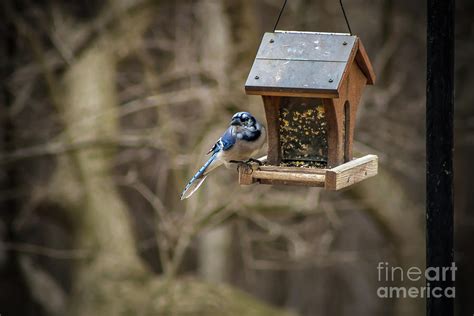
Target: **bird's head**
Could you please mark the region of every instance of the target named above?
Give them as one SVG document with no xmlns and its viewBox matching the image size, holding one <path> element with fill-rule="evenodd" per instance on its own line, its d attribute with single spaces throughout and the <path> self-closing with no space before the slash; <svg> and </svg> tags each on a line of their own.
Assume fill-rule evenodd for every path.
<svg viewBox="0 0 474 316">
<path fill-rule="evenodd" d="M 235 127 L 238 130 L 248 130 L 253 131 L 257 130 L 257 129 L 259 125 L 258 121 L 249 113 L 247 112 L 239 112 L 235 114 L 234 114 L 231 120 L 230 125 Z"/>
<path fill-rule="evenodd" d="M 232 129 L 232 133 L 239 139 L 250 141 L 256 140 L 260 137 L 262 130 L 262 126 L 250 113 L 246 112 L 239 112 L 234 114 L 231 120 L 230 125 Z"/>
</svg>

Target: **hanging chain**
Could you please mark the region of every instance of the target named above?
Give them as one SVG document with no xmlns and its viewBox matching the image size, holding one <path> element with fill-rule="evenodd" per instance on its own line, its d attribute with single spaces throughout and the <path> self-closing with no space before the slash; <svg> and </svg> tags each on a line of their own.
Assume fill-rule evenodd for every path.
<svg viewBox="0 0 474 316">
<path fill-rule="evenodd" d="M 288 0 L 285 0 L 281 9 L 280 10 L 279 14 L 273 29 L 273 31 L 274 33 L 276 29 L 280 19 L 285 8 L 287 1 Z"/>
<path fill-rule="evenodd" d="M 349 31 L 350 35 L 352 35 L 352 32 L 349 21 L 346 14 L 342 0 L 339 0 L 341 8 L 346 24 Z M 275 32 L 276 29 L 283 12 L 287 3 L 287 0 L 285 0 L 281 8 L 277 19 L 275 24 L 273 28 L 273 32 Z"/>
<path fill-rule="evenodd" d="M 346 22 L 346 24 L 348 28 L 350 35 L 352 35 L 352 31 L 350 26 L 349 21 L 346 14 L 343 4 L 342 0 L 340 0 L 340 5 Z"/>
</svg>

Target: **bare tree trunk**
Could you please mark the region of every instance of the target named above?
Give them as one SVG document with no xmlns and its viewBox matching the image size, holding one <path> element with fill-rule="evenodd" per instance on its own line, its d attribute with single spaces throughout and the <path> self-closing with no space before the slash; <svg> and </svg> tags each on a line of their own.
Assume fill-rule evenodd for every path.
<svg viewBox="0 0 474 316">
<path fill-rule="evenodd" d="M 113 174 L 115 151 L 113 147 L 92 146 L 69 152 L 58 157 L 58 161 L 48 189 L 48 200 L 61 206 L 73 224 L 74 248 L 83 254 L 75 262 L 72 294 L 67 298 L 52 278 L 25 257 L 22 266 L 34 296 L 52 315 L 128 315 L 132 314 L 147 315 L 186 315 L 190 314 L 221 315 L 224 308 L 230 315 L 286 315 L 253 299 L 247 295 L 224 286 L 210 285 L 190 279 L 166 278 L 158 277 L 145 268 L 138 255 L 125 204 L 118 192 Z M 117 63 L 139 44 L 152 17 L 150 8 L 144 6 L 129 12 L 123 8 L 128 4 L 120 3 L 111 9 L 120 17 L 109 29 L 91 42 L 71 63 L 60 81 L 51 76 L 52 96 L 64 128 L 61 141 L 66 145 L 76 143 L 119 138 L 119 110 L 116 91 Z"/>
<path fill-rule="evenodd" d="M 81 150 L 61 159 L 53 183 L 57 199 L 70 204 L 71 215 L 76 221 L 76 248 L 90 250 L 89 259 L 82 261 L 77 267 L 71 305 L 77 315 L 94 314 L 118 314 L 126 310 L 126 306 L 116 303 L 116 292 L 120 284 L 127 284 L 129 279 L 141 278 L 149 276 L 137 256 L 125 205 L 119 196 L 112 177 L 114 150 L 100 147 Z M 115 69 L 117 60 L 115 51 L 119 46 L 113 33 L 91 45 L 69 69 L 64 77 L 64 92 L 62 97 L 61 114 L 65 128 L 66 141 L 85 141 L 97 139 L 118 138 L 118 112 L 115 83 L 116 73 Z M 123 34 L 122 41 L 135 37 L 140 37 L 147 23 L 148 16 L 139 13 L 133 20 L 128 34 Z M 79 197 L 76 192 L 81 192 Z"/>
</svg>

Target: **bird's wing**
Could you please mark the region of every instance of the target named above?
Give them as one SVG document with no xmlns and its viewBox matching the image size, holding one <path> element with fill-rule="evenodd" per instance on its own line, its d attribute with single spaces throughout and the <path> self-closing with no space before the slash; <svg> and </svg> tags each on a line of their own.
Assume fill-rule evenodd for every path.
<svg viewBox="0 0 474 316">
<path fill-rule="evenodd" d="M 233 136 L 231 127 L 226 130 L 226 131 L 219 140 L 221 144 L 221 149 L 224 151 L 226 151 L 230 149 L 236 143 L 236 139 L 234 135 Z"/>
<path fill-rule="evenodd" d="M 215 153 L 218 148 L 219 143 L 220 139 L 219 139 L 207 153 L 206 153 L 207 155 L 211 153 Z"/>
<path fill-rule="evenodd" d="M 196 178 L 193 177 L 193 178 L 188 184 L 184 190 L 181 195 L 181 200 L 183 200 L 189 198 L 202 184 L 207 177 L 207 175 Z"/>
<path fill-rule="evenodd" d="M 207 153 L 207 154 L 219 152 L 221 150 L 226 151 L 228 150 L 235 144 L 236 140 L 234 136 L 232 134 L 231 128 L 228 128 L 226 131 L 213 146 Z"/>
<path fill-rule="evenodd" d="M 206 178 L 208 173 L 223 164 L 222 160 L 218 156 L 221 151 L 226 151 L 233 147 L 237 139 L 232 135 L 232 128 L 228 128 L 224 134 L 221 137 L 215 144 L 208 153 L 212 153 L 211 157 L 208 160 L 191 179 L 186 186 L 181 196 L 181 200 L 185 199 L 189 197 L 199 188 Z"/>
<path fill-rule="evenodd" d="M 222 160 L 218 159 L 218 155 L 219 151 L 216 151 L 208 160 L 191 179 L 186 186 L 181 195 L 181 200 L 185 199 L 191 196 L 200 186 L 204 181 L 207 176 L 207 174 L 216 168 L 222 165 Z"/>
</svg>

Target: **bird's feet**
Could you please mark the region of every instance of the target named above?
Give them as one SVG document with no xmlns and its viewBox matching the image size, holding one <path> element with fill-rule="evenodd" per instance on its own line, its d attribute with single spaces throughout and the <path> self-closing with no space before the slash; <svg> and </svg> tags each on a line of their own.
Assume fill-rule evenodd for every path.
<svg viewBox="0 0 474 316">
<path fill-rule="evenodd" d="M 238 165 L 237 169 L 238 171 L 241 166 L 246 166 L 244 167 L 248 170 L 253 170 L 251 163 L 253 162 L 258 164 L 260 166 L 264 164 L 260 161 L 260 160 L 252 158 L 250 158 L 246 160 L 231 160 L 228 162 L 233 163 L 237 163 Z"/>
<path fill-rule="evenodd" d="M 263 165 L 263 162 L 257 159 L 253 158 L 249 158 L 246 162 L 248 163 L 253 162 L 257 163 L 260 167 L 261 166 Z"/>
<path fill-rule="evenodd" d="M 228 162 L 238 164 L 237 166 L 237 170 L 238 172 L 241 166 L 245 166 L 245 169 L 250 170 L 252 169 L 252 166 L 248 162 L 241 160 L 231 160 Z"/>
<path fill-rule="evenodd" d="M 252 162 L 257 163 L 260 167 L 264 163 L 259 160 L 254 158 L 250 158 L 246 160 L 231 160 L 228 162 L 233 163 L 244 164 L 250 166 Z"/>
</svg>

